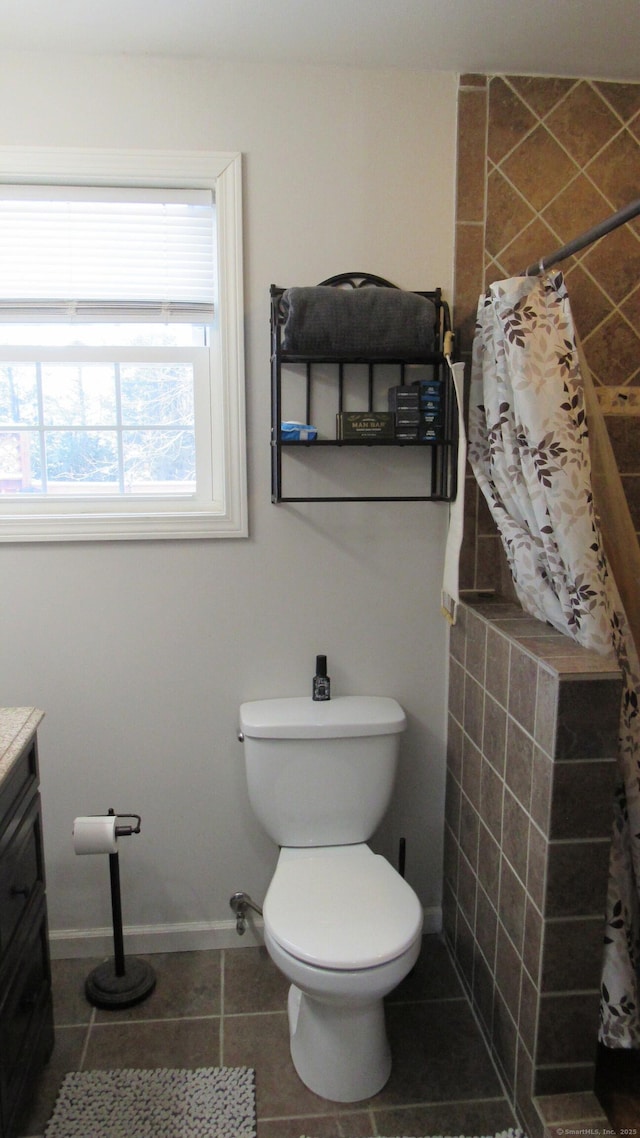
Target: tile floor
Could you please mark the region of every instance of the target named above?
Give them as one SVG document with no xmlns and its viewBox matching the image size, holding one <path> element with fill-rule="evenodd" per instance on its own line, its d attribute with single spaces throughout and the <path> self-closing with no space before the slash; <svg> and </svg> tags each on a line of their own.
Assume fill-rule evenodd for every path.
<svg viewBox="0 0 640 1138">
<path fill-rule="evenodd" d="M 21 1136 L 40 1136 L 51 1113 L 61 1079 L 66 1071 L 124 1067 L 252 1066 L 256 1072 L 258 1138 L 361 1138 L 368 1135 L 431 1134 L 488 1134 L 515 1125 L 515 1120 L 444 945 L 437 936 L 428 936 L 415 969 L 389 999 L 386 1019 L 395 1063 L 390 1080 L 379 1094 L 359 1104 L 340 1106 L 313 1095 L 300 1081 L 290 1063 L 286 1006 L 287 985 L 261 947 L 156 955 L 149 958 L 157 974 L 157 989 L 145 1002 L 125 1011 L 100 1011 L 89 1006 L 83 994 L 84 979 L 98 960 L 62 960 L 53 962 L 56 1044 L 52 1059 L 44 1074 Z"/>
</svg>

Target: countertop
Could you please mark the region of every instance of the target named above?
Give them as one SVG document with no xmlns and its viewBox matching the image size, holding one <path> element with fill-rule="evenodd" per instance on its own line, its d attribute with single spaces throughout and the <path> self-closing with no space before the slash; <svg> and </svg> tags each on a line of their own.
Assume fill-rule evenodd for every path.
<svg viewBox="0 0 640 1138">
<path fill-rule="evenodd" d="M 15 761 L 34 734 L 44 716 L 44 712 L 36 708 L 30 707 L 5 707 L 0 709 L 0 783 L 7 776 Z"/>
</svg>

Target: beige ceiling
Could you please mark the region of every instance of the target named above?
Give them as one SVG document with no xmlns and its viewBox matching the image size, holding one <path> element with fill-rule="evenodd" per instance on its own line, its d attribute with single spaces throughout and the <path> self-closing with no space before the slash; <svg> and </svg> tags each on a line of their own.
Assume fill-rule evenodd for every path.
<svg viewBox="0 0 640 1138">
<path fill-rule="evenodd" d="M 346 65 L 465 72 L 578 76 L 640 82 L 640 0 L 0 0 L 0 50 L 144 54 L 204 57 L 216 59 Z"/>
</svg>

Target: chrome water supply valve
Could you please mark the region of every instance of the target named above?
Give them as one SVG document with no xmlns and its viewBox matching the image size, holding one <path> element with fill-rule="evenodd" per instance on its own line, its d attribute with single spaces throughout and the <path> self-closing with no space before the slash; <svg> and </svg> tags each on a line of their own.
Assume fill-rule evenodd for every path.
<svg viewBox="0 0 640 1138">
<path fill-rule="evenodd" d="M 250 909 L 256 912 L 259 916 L 262 916 L 262 910 L 245 891 L 237 891 L 230 898 L 230 905 L 236 917 L 236 930 L 239 935 L 244 935 L 247 925 L 247 911 Z"/>
</svg>

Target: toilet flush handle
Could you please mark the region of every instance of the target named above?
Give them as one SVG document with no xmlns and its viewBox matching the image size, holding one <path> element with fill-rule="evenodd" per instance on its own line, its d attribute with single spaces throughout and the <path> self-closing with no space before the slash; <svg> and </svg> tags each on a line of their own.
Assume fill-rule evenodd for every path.
<svg viewBox="0 0 640 1138">
<path fill-rule="evenodd" d="M 244 742 L 244 735 L 242 731 L 238 731 L 237 737 L 239 742 Z"/>
</svg>

